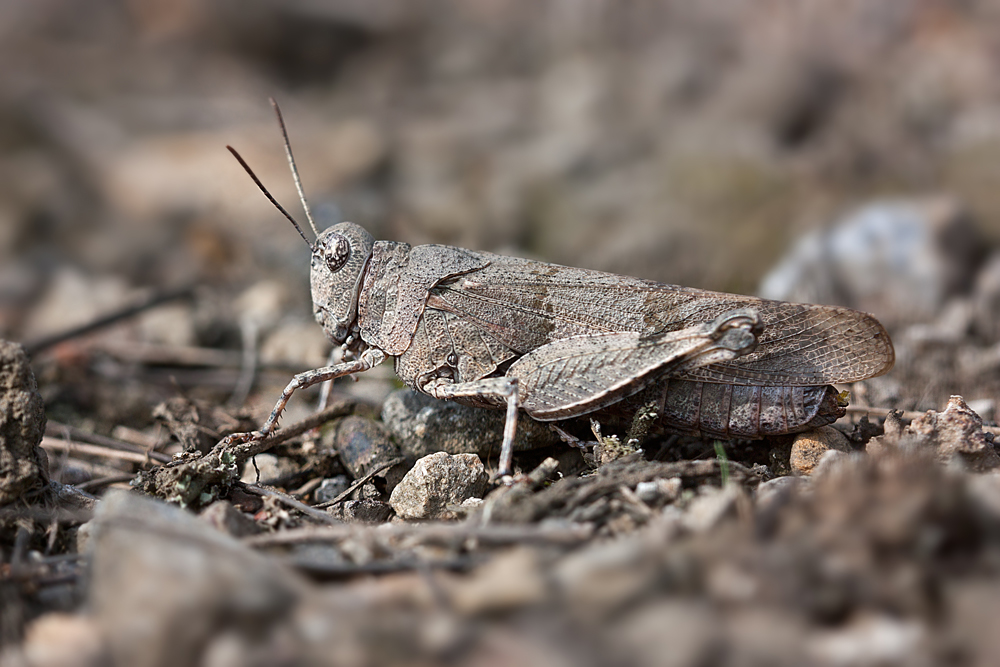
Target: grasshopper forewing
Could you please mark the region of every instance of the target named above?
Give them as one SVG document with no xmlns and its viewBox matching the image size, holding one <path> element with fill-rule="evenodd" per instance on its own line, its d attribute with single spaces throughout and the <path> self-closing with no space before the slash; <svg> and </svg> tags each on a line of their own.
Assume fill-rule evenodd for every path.
<svg viewBox="0 0 1000 667">
<path fill-rule="evenodd" d="M 393 356 L 397 375 L 411 388 L 438 398 L 507 410 L 498 474 L 510 473 L 513 440 L 519 411 L 541 421 L 563 420 L 607 408 L 639 393 L 652 398 L 665 428 L 686 433 L 749 438 L 803 431 L 835 420 L 845 412 L 833 384 L 857 381 L 886 373 L 894 363 L 894 350 L 887 332 L 874 317 L 848 308 L 788 303 L 663 284 L 641 279 L 446 246 L 377 241 L 356 223 L 341 223 L 323 231 L 312 244 L 311 281 L 314 314 L 330 339 L 344 348 L 345 362 L 298 375 L 289 383 L 261 431 L 230 436 L 228 442 L 269 436 L 294 390 L 368 369 Z"/>
</svg>

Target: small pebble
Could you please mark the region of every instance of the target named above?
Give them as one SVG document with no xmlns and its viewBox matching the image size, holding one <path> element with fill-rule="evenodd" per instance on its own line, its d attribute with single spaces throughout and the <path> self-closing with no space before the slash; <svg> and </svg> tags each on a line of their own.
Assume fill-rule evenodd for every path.
<svg viewBox="0 0 1000 667">
<path fill-rule="evenodd" d="M 835 450 L 846 453 L 852 452 L 850 443 L 840 431 L 831 426 L 824 426 L 798 435 L 792 446 L 789 463 L 793 473 L 801 475 L 811 475 L 825 453 L 830 450 Z"/>
<path fill-rule="evenodd" d="M 637 497 L 645 503 L 652 505 L 664 504 L 676 500 L 679 496 L 682 489 L 682 480 L 678 477 L 667 479 L 656 479 L 651 481 L 637 483 L 635 491 Z"/>
<path fill-rule="evenodd" d="M 448 506 L 459 506 L 468 499 L 474 497 L 481 498 L 486 488 L 488 475 L 479 457 L 473 454 L 463 454 L 451 455 L 444 452 L 439 452 L 420 459 L 393 490 L 389 502 L 398 515 L 405 519 L 445 519 L 456 518 L 456 513 Z"/>
<path fill-rule="evenodd" d="M 228 501 L 220 500 L 213 503 L 199 513 L 199 517 L 217 529 L 233 537 L 239 538 L 260 533 L 262 529 L 253 519 L 238 510 Z"/>
<path fill-rule="evenodd" d="M 266 453 L 261 453 L 246 462 L 240 482 L 253 484 L 258 482 L 258 469 L 259 471 L 259 483 L 266 483 L 272 480 L 278 479 L 281 474 L 280 464 L 277 456 Z"/>
<path fill-rule="evenodd" d="M 344 520 L 349 522 L 371 524 L 383 523 L 389 519 L 393 512 L 393 508 L 387 503 L 371 498 L 366 498 L 358 500 L 348 500 L 339 506 L 339 511 L 334 513 Z"/>
<path fill-rule="evenodd" d="M 761 509 L 767 509 L 781 504 L 797 490 L 802 488 L 806 482 L 801 478 L 792 476 L 783 476 L 760 483 L 755 492 L 757 506 Z"/>
<path fill-rule="evenodd" d="M 349 478 L 345 475 L 337 475 L 335 477 L 324 479 L 314 493 L 314 499 L 317 504 L 331 501 L 345 491 L 350 484 Z"/>
</svg>

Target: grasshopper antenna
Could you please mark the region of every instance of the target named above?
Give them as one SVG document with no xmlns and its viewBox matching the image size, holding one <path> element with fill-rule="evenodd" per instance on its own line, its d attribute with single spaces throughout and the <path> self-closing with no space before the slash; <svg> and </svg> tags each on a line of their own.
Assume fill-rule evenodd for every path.
<svg viewBox="0 0 1000 667">
<path fill-rule="evenodd" d="M 269 201 L 288 219 L 311 249 L 314 249 L 314 244 L 310 242 L 296 221 L 292 217 L 277 201 L 264 186 L 249 166 L 232 146 L 227 145 L 227 149 L 231 152 Z"/>
<path fill-rule="evenodd" d="M 276 114 L 283 137 L 286 155 L 300 199 L 302 205 L 307 219 L 316 237 L 320 236 L 306 199 L 297 167 L 292 152 L 285 124 L 279 107 L 275 99 L 272 96 L 269 100 Z"/>
</svg>

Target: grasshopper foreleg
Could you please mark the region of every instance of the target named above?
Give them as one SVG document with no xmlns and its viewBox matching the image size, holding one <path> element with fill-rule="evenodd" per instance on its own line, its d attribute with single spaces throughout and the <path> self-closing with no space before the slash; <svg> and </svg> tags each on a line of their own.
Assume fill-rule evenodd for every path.
<svg viewBox="0 0 1000 667">
<path fill-rule="evenodd" d="M 511 474 L 514 437 L 515 437 L 520 403 L 517 377 L 496 377 L 461 383 L 432 382 L 422 387 L 423 391 L 438 399 L 452 399 L 456 398 L 493 396 L 503 399 L 506 403 L 507 409 L 497 478 Z"/>
<path fill-rule="evenodd" d="M 227 445 L 239 442 L 262 439 L 271 435 L 277 427 L 277 422 L 291 397 L 296 390 L 305 388 L 326 381 L 352 374 L 367 371 L 381 363 L 385 358 L 385 353 L 375 348 L 369 348 L 356 360 L 309 371 L 295 375 L 285 388 L 267 420 L 260 430 L 247 433 L 230 434 L 223 442 Z"/>
</svg>

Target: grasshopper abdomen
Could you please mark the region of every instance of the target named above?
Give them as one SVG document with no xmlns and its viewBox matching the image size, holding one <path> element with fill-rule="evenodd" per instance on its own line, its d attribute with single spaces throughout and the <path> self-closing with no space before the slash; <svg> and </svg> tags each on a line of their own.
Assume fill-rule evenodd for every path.
<svg viewBox="0 0 1000 667">
<path fill-rule="evenodd" d="M 800 432 L 832 423 L 846 412 L 839 402 L 839 394 L 833 386 L 754 386 L 723 384 L 671 379 L 664 382 L 661 403 L 661 423 L 669 430 L 685 434 L 715 437 L 756 439 L 768 436 Z"/>
</svg>

